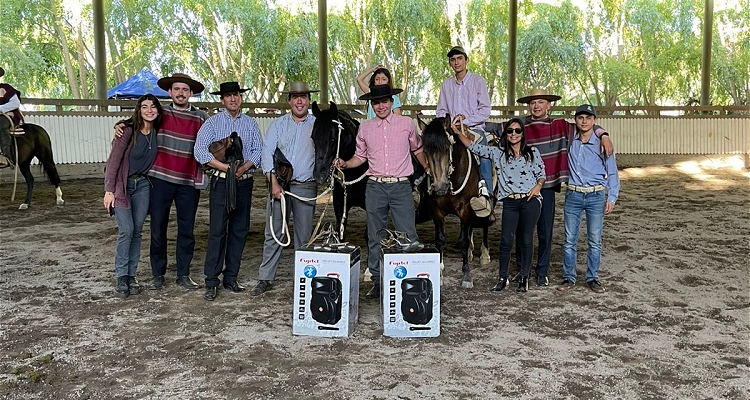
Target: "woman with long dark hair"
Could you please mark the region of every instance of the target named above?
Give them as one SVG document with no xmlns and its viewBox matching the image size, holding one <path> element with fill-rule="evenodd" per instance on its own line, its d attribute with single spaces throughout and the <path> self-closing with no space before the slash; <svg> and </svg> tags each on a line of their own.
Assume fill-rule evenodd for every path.
<svg viewBox="0 0 750 400">
<path fill-rule="evenodd" d="M 516 117 L 507 122 L 501 136 L 499 148 L 472 143 L 470 131 L 465 135 L 458 135 L 461 141 L 474 153 L 482 157 L 489 158 L 494 162 L 498 178 L 498 200 L 502 201 L 503 206 L 499 266 L 499 279 L 491 291 L 502 291 L 507 285 L 511 250 L 517 227 L 520 236 L 516 239 L 521 241 L 521 254 L 517 254 L 521 267 L 521 279 L 516 291 L 525 293 L 528 289 L 528 280 L 533 250 L 533 232 L 541 212 L 541 200 L 540 191 L 545 181 L 545 171 L 541 156 L 537 149 L 528 145 L 526 141 L 523 122 Z"/>
<path fill-rule="evenodd" d="M 155 135 L 161 123 L 163 109 L 158 99 L 152 93 L 139 97 L 132 119 L 134 125 L 125 127 L 122 136 L 114 138 L 112 149 L 106 165 L 105 174 L 105 192 L 103 200 L 104 208 L 114 215 L 118 228 L 115 257 L 115 269 L 117 280 L 115 291 L 116 296 L 123 298 L 140 292 L 140 288 L 135 278 L 141 250 L 141 232 L 149 208 L 150 190 L 151 185 L 147 175 L 157 155 L 158 147 Z"/>
<path fill-rule="evenodd" d="M 378 65 L 362 72 L 357 78 L 357 83 L 364 94 L 370 93 L 372 88 L 377 85 L 388 85 L 393 88 L 391 72 L 382 65 Z M 393 103 L 391 107 L 391 112 L 397 115 L 401 115 L 401 103 L 398 95 L 392 95 Z M 371 119 L 376 116 L 370 101 L 367 101 L 367 119 Z M 370 75 L 369 83 L 366 83 L 366 76 Z"/>
</svg>

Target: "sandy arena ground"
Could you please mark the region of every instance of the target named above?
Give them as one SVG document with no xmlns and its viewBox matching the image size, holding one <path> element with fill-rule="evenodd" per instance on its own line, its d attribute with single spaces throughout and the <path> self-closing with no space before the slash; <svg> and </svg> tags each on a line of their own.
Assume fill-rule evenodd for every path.
<svg viewBox="0 0 750 400">
<path fill-rule="evenodd" d="M 455 217 L 449 220 L 446 270 L 442 287 L 442 335 L 433 339 L 397 340 L 383 336 L 378 303 L 361 298 L 360 321 L 353 336 L 339 340 L 292 336 L 292 250 L 285 252 L 275 289 L 258 298 L 222 290 L 212 304 L 202 299 L 203 291 L 186 291 L 175 286 L 172 248 L 167 287 L 121 300 L 112 296 L 115 223 L 101 207 L 102 179 L 63 180 L 66 205 L 55 207 L 53 191 L 39 175 L 31 209 L 22 212 L 9 200 L 11 184 L 0 183 L 0 399 L 395 399 L 682 399 L 750 399 L 750 297 L 748 267 L 750 252 L 750 175 L 737 157 L 728 163 L 709 160 L 646 168 L 621 168 L 622 194 L 613 214 L 605 218 L 601 279 L 608 292 L 598 296 L 581 284 L 568 293 L 534 286 L 527 294 L 489 292 L 496 278 L 499 226 L 491 228 L 492 264 L 482 269 L 474 259 L 475 289 L 459 288 L 460 266 Z M 261 255 L 265 185 L 256 180 L 251 227 L 239 281 L 254 284 Z M 192 277 L 201 282 L 208 226 L 207 193 L 203 193 L 196 225 L 197 246 Z M 559 194 L 551 274 L 555 284 L 561 275 L 562 213 L 563 196 Z M 350 240 L 363 247 L 364 211 L 356 210 L 349 228 Z M 138 278 L 145 283 L 150 279 L 147 228 Z M 423 241 L 432 242 L 433 226 L 425 223 L 418 228 Z M 585 271 L 585 251 L 579 251 L 579 276 Z"/>
</svg>

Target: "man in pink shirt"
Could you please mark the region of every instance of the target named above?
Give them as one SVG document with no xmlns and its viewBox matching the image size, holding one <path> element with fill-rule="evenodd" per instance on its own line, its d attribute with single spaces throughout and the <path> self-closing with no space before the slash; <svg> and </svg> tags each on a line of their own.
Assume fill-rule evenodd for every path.
<svg viewBox="0 0 750 400">
<path fill-rule="evenodd" d="M 454 72 L 454 76 L 446 79 L 441 85 L 436 112 L 436 117 L 444 117 L 448 114 L 452 120 L 453 130 L 459 134 L 463 125 L 474 133 L 480 144 L 487 145 L 485 123 L 490 115 L 491 107 L 487 84 L 484 78 L 467 71 L 468 55 L 462 46 L 455 46 L 447 54 L 450 65 Z M 492 213 L 492 204 L 490 200 L 492 189 L 492 164 L 490 160 L 485 158 L 480 158 L 479 170 L 481 177 L 479 184 L 479 196 L 471 200 L 471 206 L 478 217 L 489 217 Z"/>
<path fill-rule="evenodd" d="M 412 242 L 418 241 L 415 224 L 415 212 L 409 176 L 414 173 L 410 153 L 414 153 L 421 165 L 427 170 L 427 162 L 422 150 L 422 141 L 411 118 L 393 114 L 391 108 L 393 101 L 392 96 L 403 91 L 399 89 L 391 89 L 390 85 L 377 85 L 358 99 L 371 101 L 376 117 L 361 124 L 358 132 L 355 156 L 346 161 L 338 159 L 334 161 L 342 168 L 355 168 L 365 161 L 369 162 L 366 196 L 366 207 L 368 238 L 368 266 L 372 275 L 373 287 L 366 295 L 367 299 L 380 297 L 380 235 L 387 226 L 389 209 L 396 230 L 405 233 Z"/>
</svg>

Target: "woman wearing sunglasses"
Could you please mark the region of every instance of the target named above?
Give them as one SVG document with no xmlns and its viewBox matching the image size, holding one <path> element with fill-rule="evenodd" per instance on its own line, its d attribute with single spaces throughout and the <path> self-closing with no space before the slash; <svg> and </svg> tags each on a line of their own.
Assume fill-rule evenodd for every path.
<svg viewBox="0 0 750 400">
<path fill-rule="evenodd" d="M 525 293 L 528 289 L 528 280 L 533 251 L 533 233 L 541 212 L 541 200 L 540 191 L 545 181 L 545 171 L 541 156 L 537 149 L 528 145 L 525 137 L 523 122 L 516 117 L 507 122 L 500 138 L 499 148 L 473 143 L 472 132 L 457 135 L 463 143 L 472 152 L 482 157 L 491 159 L 495 166 L 498 178 L 498 199 L 503 202 L 502 225 L 499 264 L 499 280 L 491 291 L 502 291 L 508 283 L 510 255 L 514 237 L 518 227 L 522 252 L 516 256 L 520 258 L 521 272 L 521 279 L 516 291 Z"/>
</svg>

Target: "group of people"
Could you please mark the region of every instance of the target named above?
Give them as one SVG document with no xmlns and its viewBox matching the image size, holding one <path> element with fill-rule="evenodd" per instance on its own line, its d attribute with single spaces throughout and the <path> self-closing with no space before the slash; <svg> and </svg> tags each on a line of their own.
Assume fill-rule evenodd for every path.
<svg viewBox="0 0 750 400">
<path fill-rule="evenodd" d="M 206 301 L 215 301 L 220 283 L 232 293 L 247 290 L 237 280 L 249 224 L 254 170 L 261 168 L 269 186 L 264 245 L 257 283 L 250 294 L 256 296 L 272 289 L 283 247 L 276 235 L 283 232 L 284 215 L 293 215 L 295 249 L 311 239 L 317 187 L 312 175 L 315 159 L 312 131 L 315 119 L 309 112 L 312 91 L 305 82 L 292 82 L 284 92 L 291 112 L 273 121 L 262 141 L 257 121 L 240 112 L 243 91 L 238 82 L 224 82 L 213 94 L 219 96 L 224 109 L 211 117 L 190 105 L 188 99 L 204 90 L 204 86 L 183 73 L 159 79 L 158 86 L 169 92 L 173 103 L 162 108 L 157 99 L 150 95 L 139 98 L 133 117 L 118 124 L 106 171 L 104 208 L 111 209 L 118 226 L 115 268 L 117 279 L 115 293 L 123 298 L 141 292 L 135 275 L 140 253 L 141 233 L 147 211 L 151 216 L 151 265 L 153 277 L 147 288 L 157 290 L 164 287 L 167 261 L 166 232 L 172 203 L 177 209 L 177 284 L 189 290 L 200 286 L 189 277 L 195 244 L 193 229 L 201 189 L 209 187 L 209 237 L 204 265 Z M 503 204 L 499 278 L 492 290 L 499 291 L 514 281 L 521 292 L 528 290 L 533 252 L 533 231 L 536 226 L 539 244 L 535 273 L 538 286 L 548 286 L 555 195 L 566 181 L 563 281 L 557 289 L 567 290 L 576 284 L 576 244 L 582 213 L 586 212 L 589 249 L 586 283 L 597 293 L 605 291 L 598 278 L 603 215 L 612 211 L 620 189 L 612 144 L 606 131 L 595 124 L 597 114 L 591 105 L 582 105 L 575 113 L 575 124 L 548 116 L 552 102 L 561 98 L 538 88 L 517 101 L 529 105 L 530 115 L 500 124 L 487 123 L 491 108 L 486 80 L 467 70 L 468 54 L 458 45 L 446 54 L 454 74 L 441 85 L 436 117 L 450 116 L 452 129 L 469 150 L 480 156 L 479 196 L 470 201 L 476 216 L 495 219 L 493 210 L 496 200 Z M 396 230 L 405 233 L 409 241 L 417 243 L 411 182 L 413 154 L 428 174 L 430 169 L 422 150 L 422 140 L 412 119 L 400 115 L 399 88 L 393 88 L 390 72 L 379 64 L 356 77 L 367 105 L 369 119 L 360 125 L 354 157 L 333 162 L 340 168 L 354 168 L 367 161 L 366 209 L 368 232 L 368 266 L 374 283 L 366 297 L 380 297 L 380 234 L 387 226 L 389 211 Z M 241 156 L 228 162 L 215 153 L 214 145 L 235 136 L 241 145 Z M 279 152 L 291 166 L 292 176 L 280 182 L 275 161 Z M 508 272 L 514 237 L 519 272 L 512 281 Z M 487 145 L 487 131 L 500 131 L 499 147 Z M 497 187 L 493 189 L 492 164 L 497 172 Z"/>
</svg>

